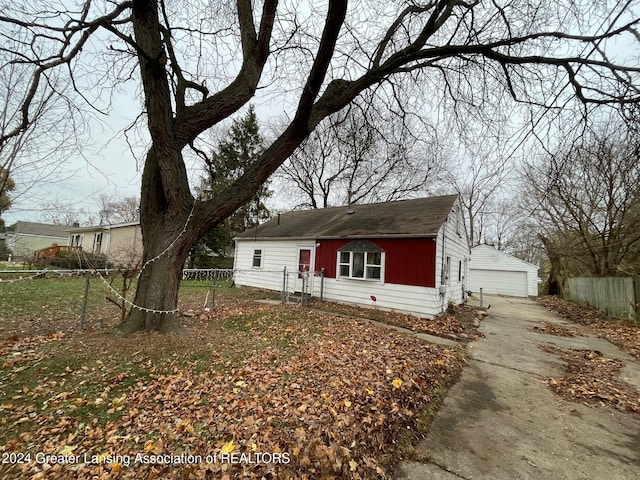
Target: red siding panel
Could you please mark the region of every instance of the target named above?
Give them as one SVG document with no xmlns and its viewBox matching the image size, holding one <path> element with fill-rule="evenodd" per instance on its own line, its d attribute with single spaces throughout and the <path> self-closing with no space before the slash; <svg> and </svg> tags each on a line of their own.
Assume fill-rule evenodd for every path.
<svg viewBox="0 0 640 480">
<path fill-rule="evenodd" d="M 427 238 L 393 239 L 366 239 L 385 251 L 385 283 L 389 283 L 431 287 L 435 287 L 436 243 L 435 239 Z M 325 275 L 329 278 L 336 278 L 336 271 L 337 251 L 352 240 L 351 239 L 342 239 L 338 240 L 317 240 L 315 268 L 319 270 L 325 268 Z"/>
</svg>

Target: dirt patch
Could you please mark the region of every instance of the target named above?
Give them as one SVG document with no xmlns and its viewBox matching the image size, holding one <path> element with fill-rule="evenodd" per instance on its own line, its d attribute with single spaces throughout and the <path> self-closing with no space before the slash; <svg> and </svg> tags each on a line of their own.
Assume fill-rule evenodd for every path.
<svg viewBox="0 0 640 480">
<path fill-rule="evenodd" d="M 589 404 L 609 405 L 621 410 L 640 414 L 640 395 L 637 389 L 619 378 L 623 363 L 619 360 L 605 357 L 600 351 L 563 349 L 555 346 L 540 346 L 543 350 L 560 356 L 567 362 L 566 375 L 560 378 L 553 378 L 548 381 L 550 388 L 565 398 Z M 582 331 L 598 336 L 611 342 L 640 361 L 640 327 L 636 325 L 624 324 L 620 320 L 612 318 L 600 311 L 591 307 L 578 305 L 557 297 L 548 296 L 540 298 L 539 302 L 547 308 L 556 312 L 564 319 L 582 326 L 577 332 Z M 541 333 L 551 333 L 546 331 Z"/>
<path fill-rule="evenodd" d="M 574 337 L 583 336 L 585 335 L 576 329 L 548 322 L 539 322 L 541 324 L 532 326 L 528 330 L 538 333 L 558 336 L 567 337 Z"/>
</svg>

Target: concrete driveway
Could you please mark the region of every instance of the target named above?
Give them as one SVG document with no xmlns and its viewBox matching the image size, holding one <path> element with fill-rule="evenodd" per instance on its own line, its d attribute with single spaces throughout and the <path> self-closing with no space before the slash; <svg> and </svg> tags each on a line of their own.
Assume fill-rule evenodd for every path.
<svg viewBox="0 0 640 480">
<path fill-rule="evenodd" d="M 492 304 L 480 330 L 486 335 L 469 346 L 470 360 L 460 379 L 451 389 L 426 438 L 418 447 L 419 458 L 427 459 L 423 463 L 402 462 L 396 471 L 394 479 L 456 480 L 465 479 L 608 479 L 640 479 L 640 416 L 608 408 L 594 407 L 565 401 L 551 391 L 545 382 L 549 377 L 561 375 L 564 363 L 559 358 L 538 348 L 537 344 L 548 343 L 570 348 L 593 349 L 624 361 L 623 378 L 640 389 L 640 364 L 610 343 L 595 337 L 564 338 L 532 332 L 527 329 L 541 321 L 568 324 L 530 299 L 485 296 L 485 303 Z"/>
</svg>

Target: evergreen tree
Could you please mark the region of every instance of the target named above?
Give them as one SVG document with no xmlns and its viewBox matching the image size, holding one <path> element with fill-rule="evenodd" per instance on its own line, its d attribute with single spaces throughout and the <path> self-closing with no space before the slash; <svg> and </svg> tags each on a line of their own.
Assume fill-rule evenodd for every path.
<svg viewBox="0 0 640 480">
<path fill-rule="evenodd" d="M 212 198 L 227 189 L 235 181 L 242 176 L 264 151 L 264 139 L 260 133 L 259 126 L 253 105 L 250 105 L 248 112 L 244 117 L 233 122 L 226 139 L 221 141 L 209 160 L 207 160 L 207 177 L 203 180 L 200 195 L 204 198 Z M 228 218 L 205 235 L 195 250 L 202 252 L 203 245 L 219 255 L 224 255 L 233 242 L 233 236 L 255 226 L 261 222 L 270 218 L 270 212 L 264 202 L 273 194 L 269 187 L 269 182 L 265 182 L 258 190 L 252 199 L 237 210 Z"/>
<path fill-rule="evenodd" d="M 6 169 L 0 167 L 0 230 L 2 230 L 4 226 L 4 221 L 1 217 L 4 212 L 11 206 L 11 200 L 8 193 L 14 190 L 15 184 L 13 180 L 9 177 Z"/>
</svg>

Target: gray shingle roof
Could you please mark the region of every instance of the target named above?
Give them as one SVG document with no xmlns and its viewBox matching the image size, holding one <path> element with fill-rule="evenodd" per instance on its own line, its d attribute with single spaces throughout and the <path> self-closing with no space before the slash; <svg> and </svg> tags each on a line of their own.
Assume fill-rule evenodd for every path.
<svg viewBox="0 0 640 480">
<path fill-rule="evenodd" d="M 440 228 L 450 212 L 458 195 L 446 195 L 434 197 L 372 204 L 335 207 L 320 209 L 287 212 L 257 227 L 240 234 L 236 238 L 311 238 L 315 239 L 328 238 L 403 236 L 436 236 Z M 354 213 L 348 213 L 350 209 Z"/>
<path fill-rule="evenodd" d="M 47 224 L 34 222 L 21 221 L 17 221 L 13 228 L 13 233 L 18 234 L 51 237 L 56 237 L 66 239 L 68 235 L 67 231 L 68 227 L 60 225 Z"/>
</svg>

